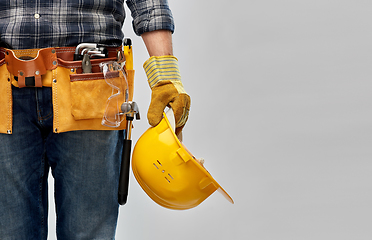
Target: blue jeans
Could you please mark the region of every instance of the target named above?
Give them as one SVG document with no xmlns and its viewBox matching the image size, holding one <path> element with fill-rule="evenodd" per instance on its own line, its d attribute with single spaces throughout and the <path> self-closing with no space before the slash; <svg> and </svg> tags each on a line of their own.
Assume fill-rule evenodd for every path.
<svg viewBox="0 0 372 240">
<path fill-rule="evenodd" d="M 53 132 L 53 117 L 51 88 L 45 87 L 41 88 L 13 88 L 13 135 L 0 134 L 0 240 L 38 240 L 47 239 L 48 194 L 47 179 L 50 168 L 55 181 L 55 199 L 57 219 L 57 236 L 59 240 L 90 239 L 105 240 L 114 239 L 118 214 L 117 193 L 123 135 L 123 131 L 76 131 L 57 134 Z"/>
</svg>

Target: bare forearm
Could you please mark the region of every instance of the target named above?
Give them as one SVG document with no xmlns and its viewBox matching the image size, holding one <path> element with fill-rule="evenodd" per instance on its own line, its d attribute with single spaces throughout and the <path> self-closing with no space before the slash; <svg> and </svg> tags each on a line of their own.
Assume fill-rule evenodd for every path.
<svg viewBox="0 0 372 240">
<path fill-rule="evenodd" d="M 156 30 L 158 31 L 147 32 L 142 34 L 141 36 L 146 46 L 148 52 L 150 56 L 156 56 L 173 55 L 172 37 L 172 33 L 170 31 L 164 30 Z"/>
</svg>

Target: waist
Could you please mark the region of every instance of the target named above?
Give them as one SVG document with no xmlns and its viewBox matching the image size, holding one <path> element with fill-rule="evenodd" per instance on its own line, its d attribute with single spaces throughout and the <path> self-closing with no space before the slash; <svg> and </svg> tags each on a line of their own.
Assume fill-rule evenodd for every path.
<svg viewBox="0 0 372 240">
<path fill-rule="evenodd" d="M 66 61 L 74 61 L 74 56 L 76 49 L 76 47 L 56 47 L 50 49 L 54 49 L 56 54 L 57 58 Z M 23 58 L 27 58 L 32 59 L 36 57 L 37 57 L 38 53 L 41 49 L 22 49 L 16 50 L 12 49 L 9 51 L 12 51 L 16 57 L 21 59 Z M 120 47 L 106 47 L 106 48 L 108 52 L 108 58 L 113 58 L 118 57 L 118 53 L 122 53 L 122 46 L 118 46 Z M 2 48 L 0 48 L 0 61 L 4 59 L 5 57 L 6 51 L 10 49 Z"/>
<path fill-rule="evenodd" d="M 13 50 L 13 49 L 0 48 L 0 66 L 6 64 L 7 69 L 10 74 L 10 78 L 14 86 L 19 87 L 33 86 L 37 87 L 46 86 L 51 86 L 51 79 L 45 77 L 50 74 L 50 72 L 58 67 L 68 68 L 74 74 L 86 73 L 82 67 L 86 67 L 86 62 L 82 61 L 83 55 L 87 52 L 79 51 L 76 55 L 76 47 L 57 47 L 56 48 L 28 49 Z M 89 56 L 89 73 L 99 73 L 101 72 L 99 64 L 104 61 L 116 61 L 120 62 L 124 61 L 123 47 L 104 47 L 105 53 L 101 54 L 97 57 L 95 56 L 90 59 L 95 53 Z M 46 79 L 50 79 L 47 82 Z"/>
</svg>

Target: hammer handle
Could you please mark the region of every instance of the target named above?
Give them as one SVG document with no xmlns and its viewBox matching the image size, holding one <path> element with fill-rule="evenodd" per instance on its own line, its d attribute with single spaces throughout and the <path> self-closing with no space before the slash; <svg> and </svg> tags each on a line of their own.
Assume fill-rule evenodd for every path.
<svg viewBox="0 0 372 240">
<path fill-rule="evenodd" d="M 127 139 L 124 139 L 122 156 L 122 160 L 120 174 L 119 182 L 118 197 L 118 202 L 120 205 L 124 205 L 127 201 L 129 182 L 130 163 L 131 145 L 132 141 Z"/>
</svg>

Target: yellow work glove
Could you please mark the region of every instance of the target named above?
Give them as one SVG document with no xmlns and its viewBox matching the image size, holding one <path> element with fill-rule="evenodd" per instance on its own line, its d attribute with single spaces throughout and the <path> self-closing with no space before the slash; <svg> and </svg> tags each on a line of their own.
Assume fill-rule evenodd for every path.
<svg viewBox="0 0 372 240">
<path fill-rule="evenodd" d="M 175 115 L 176 127 L 176 133 L 178 134 L 182 129 L 188 118 L 190 103 L 190 98 L 184 90 L 178 66 L 178 60 L 173 56 L 153 56 L 146 61 L 143 66 L 147 76 L 149 84 L 152 90 L 151 102 L 149 107 L 147 116 L 150 125 L 155 126 L 162 120 L 163 113 L 166 106 L 171 107 Z"/>
</svg>

